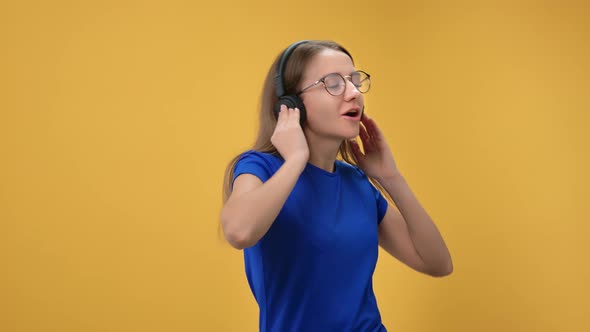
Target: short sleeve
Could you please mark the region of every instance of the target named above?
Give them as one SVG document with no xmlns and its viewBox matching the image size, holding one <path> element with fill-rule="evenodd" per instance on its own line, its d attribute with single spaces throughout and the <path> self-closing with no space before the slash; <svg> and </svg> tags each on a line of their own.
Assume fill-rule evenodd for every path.
<svg viewBox="0 0 590 332">
<path fill-rule="evenodd" d="M 372 190 L 372 193 L 375 200 L 377 211 L 377 224 L 379 225 L 383 219 L 385 215 L 388 208 L 388 202 L 383 195 L 380 190 L 377 189 L 371 182 L 368 177 L 358 166 L 354 166 L 354 169 L 362 176 L 364 180 L 368 182 Z"/>
<path fill-rule="evenodd" d="M 388 203 L 386 199 L 385 199 L 380 191 L 375 188 L 376 196 L 377 211 L 378 217 L 378 224 L 380 224 L 384 217 L 388 207 Z"/>
<path fill-rule="evenodd" d="M 272 175 L 273 173 L 271 164 L 267 157 L 262 153 L 254 151 L 247 151 L 241 155 L 238 159 L 234 168 L 234 173 L 232 181 L 232 189 L 233 187 L 233 183 L 238 176 L 242 174 L 250 174 L 254 175 L 259 178 L 262 182 L 266 182 Z"/>
</svg>

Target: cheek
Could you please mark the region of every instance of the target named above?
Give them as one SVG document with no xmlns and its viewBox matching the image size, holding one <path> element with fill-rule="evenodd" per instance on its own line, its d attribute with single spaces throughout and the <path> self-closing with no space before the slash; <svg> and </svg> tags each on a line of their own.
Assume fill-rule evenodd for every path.
<svg viewBox="0 0 590 332">
<path fill-rule="evenodd" d="M 337 103 L 329 98 L 308 98 L 304 100 L 307 112 L 308 118 L 312 119 L 317 119 L 332 118 L 337 115 L 338 109 Z"/>
</svg>

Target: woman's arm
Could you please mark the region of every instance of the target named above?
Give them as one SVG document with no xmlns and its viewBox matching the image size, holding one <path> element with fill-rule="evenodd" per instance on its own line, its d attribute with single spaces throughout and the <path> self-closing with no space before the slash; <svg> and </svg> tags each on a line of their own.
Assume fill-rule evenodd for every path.
<svg viewBox="0 0 590 332">
<path fill-rule="evenodd" d="M 221 213 L 221 221 L 226 239 L 234 248 L 241 249 L 254 245 L 268 230 L 277 216 L 296 183 L 301 173 L 309 160 L 309 149 L 299 121 L 300 113 L 298 109 L 288 109 L 282 104 L 271 141 L 286 162 L 264 183 L 254 175 L 248 174 L 239 175 L 234 181 L 232 193 L 223 207 Z"/>
<path fill-rule="evenodd" d="M 416 270 L 435 276 L 442 276 L 450 274 L 453 268 L 450 254 L 441 235 L 432 220 L 415 197 L 406 181 L 399 171 L 387 142 L 374 120 L 365 113 L 362 119 L 364 127 L 360 128 L 359 134 L 363 144 L 363 152 L 355 139 L 350 142 L 354 154 L 360 168 L 369 176 L 375 179 L 382 185 L 392 198 L 399 211 L 389 207 L 379 227 L 379 243 L 390 254 Z"/>
<path fill-rule="evenodd" d="M 390 206 L 379 227 L 379 245 L 390 254 L 417 271 L 433 276 L 439 277 L 448 275 L 452 273 L 453 267 L 451 256 L 441 235 L 434 223 L 412 192 L 408 184 L 401 174 L 385 179 L 377 179 L 391 196 L 399 210 L 399 212 Z"/>
<path fill-rule="evenodd" d="M 222 209 L 221 214 L 221 221 L 226 239 L 234 248 L 241 249 L 252 246 L 266 233 L 279 213 L 295 184 L 304 167 L 306 162 L 286 161 L 272 177 L 264 183 L 257 177 L 251 174 L 242 174 L 236 178 L 232 193 Z"/>
</svg>

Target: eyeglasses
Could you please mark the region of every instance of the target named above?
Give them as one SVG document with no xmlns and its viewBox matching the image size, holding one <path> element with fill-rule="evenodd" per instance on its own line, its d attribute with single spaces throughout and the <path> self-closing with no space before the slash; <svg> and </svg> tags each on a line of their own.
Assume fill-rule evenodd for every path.
<svg viewBox="0 0 590 332">
<path fill-rule="evenodd" d="M 334 96 L 340 95 L 344 93 L 346 88 L 346 79 L 348 79 L 356 88 L 359 92 L 364 93 L 368 92 L 370 88 L 371 83 L 369 74 L 363 71 L 356 71 L 347 76 L 343 76 L 338 73 L 332 73 L 325 76 L 308 86 L 298 92 L 297 95 L 298 95 L 319 84 L 322 83 L 328 93 Z"/>
</svg>

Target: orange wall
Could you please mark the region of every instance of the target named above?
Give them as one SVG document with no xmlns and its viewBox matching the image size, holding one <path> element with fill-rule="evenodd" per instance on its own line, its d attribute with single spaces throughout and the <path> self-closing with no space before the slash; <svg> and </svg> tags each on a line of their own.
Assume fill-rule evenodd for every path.
<svg viewBox="0 0 590 332">
<path fill-rule="evenodd" d="M 217 232 L 223 169 L 232 156 L 247 147 L 255 135 L 257 107 L 263 78 L 273 58 L 288 44 L 299 39 L 334 39 L 350 49 L 359 67 L 373 75 L 373 89 L 366 98 L 367 110 L 384 130 L 401 171 L 442 232 L 454 257 L 455 274 L 439 280 L 417 274 L 381 252 L 374 283 L 385 324 L 393 331 L 580 331 L 589 329 L 588 217 L 589 175 L 590 10 L 584 1 L 488 2 L 424 2 L 410 5 L 397 1 L 269 1 L 197 2 L 195 1 L 20 1 L 0 6 L 0 331 L 257 331 L 257 308 L 246 283 L 241 253 L 227 246 Z"/>
</svg>

